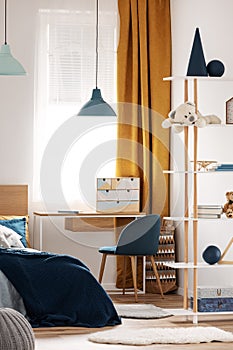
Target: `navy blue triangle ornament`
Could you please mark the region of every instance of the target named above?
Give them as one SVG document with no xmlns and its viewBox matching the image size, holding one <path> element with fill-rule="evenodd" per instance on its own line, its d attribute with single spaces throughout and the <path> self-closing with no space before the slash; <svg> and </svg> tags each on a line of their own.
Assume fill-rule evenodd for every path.
<svg viewBox="0 0 233 350">
<path fill-rule="evenodd" d="M 199 28 L 196 28 L 193 45 L 192 48 L 189 61 L 187 73 L 187 76 L 208 76 L 208 74 L 202 46 Z"/>
</svg>

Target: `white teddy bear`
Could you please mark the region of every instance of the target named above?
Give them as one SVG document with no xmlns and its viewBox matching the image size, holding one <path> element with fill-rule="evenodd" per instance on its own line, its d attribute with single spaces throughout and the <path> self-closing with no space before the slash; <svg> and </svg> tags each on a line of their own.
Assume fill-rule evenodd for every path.
<svg viewBox="0 0 233 350">
<path fill-rule="evenodd" d="M 198 110 L 197 114 L 198 118 L 195 124 L 196 126 L 201 128 L 207 126 L 209 124 L 221 124 L 221 119 L 215 115 L 208 115 L 202 116 Z"/>
<path fill-rule="evenodd" d="M 217 116 L 213 115 L 202 116 L 199 110 L 196 114 L 195 108 L 195 104 L 191 102 L 188 101 L 180 105 L 174 110 L 170 111 L 168 115 L 168 118 L 166 119 L 162 122 L 162 127 L 164 128 L 168 128 L 174 125 L 174 130 L 178 133 L 183 131 L 185 125 L 189 126 L 192 125 L 199 127 L 204 127 L 209 124 L 219 124 L 221 123 L 221 119 Z"/>
</svg>

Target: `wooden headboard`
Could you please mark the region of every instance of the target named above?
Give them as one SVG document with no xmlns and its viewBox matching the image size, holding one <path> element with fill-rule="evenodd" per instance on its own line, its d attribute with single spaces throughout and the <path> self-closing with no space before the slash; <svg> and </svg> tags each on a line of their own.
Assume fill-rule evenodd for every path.
<svg viewBox="0 0 233 350">
<path fill-rule="evenodd" d="M 28 215 L 28 185 L 0 185 L 0 215 L 17 215 L 21 216 Z"/>
</svg>

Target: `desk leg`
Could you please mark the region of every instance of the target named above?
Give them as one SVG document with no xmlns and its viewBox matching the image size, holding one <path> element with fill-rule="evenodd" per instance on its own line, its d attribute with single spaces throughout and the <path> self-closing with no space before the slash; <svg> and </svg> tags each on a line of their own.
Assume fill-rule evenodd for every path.
<svg viewBox="0 0 233 350">
<path fill-rule="evenodd" d="M 146 258 L 147 257 L 143 256 L 143 260 L 142 273 L 143 274 L 142 277 L 143 285 L 143 289 L 142 291 L 145 295 L 146 289 Z"/>
<path fill-rule="evenodd" d="M 42 250 L 43 244 L 43 221 L 42 217 L 39 217 L 39 250 L 43 251 Z"/>
<path fill-rule="evenodd" d="M 42 250 L 42 246 L 43 244 L 42 239 L 43 227 L 42 225 L 43 219 L 40 215 L 39 217 L 39 250 Z M 32 241 L 33 239 L 32 244 L 33 248 L 35 248 L 35 242 L 36 230 L 37 224 L 36 226 L 37 220 L 37 215 L 34 215 L 33 220 L 33 228 Z"/>
<path fill-rule="evenodd" d="M 32 247 L 35 248 L 34 246 L 35 242 L 35 236 L 36 222 L 36 215 L 33 215 L 33 226 L 32 235 L 32 239 L 31 244 L 32 242 Z"/>
</svg>

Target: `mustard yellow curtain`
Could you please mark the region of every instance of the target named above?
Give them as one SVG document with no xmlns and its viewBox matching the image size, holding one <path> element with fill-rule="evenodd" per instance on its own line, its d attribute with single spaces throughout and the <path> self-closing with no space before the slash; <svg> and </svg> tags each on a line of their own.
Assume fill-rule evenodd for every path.
<svg viewBox="0 0 233 350">
<path fill-rule="evenodd" d="M 119 42 L 117 56 L 117 82 L 118 104 L 118 135 L 116 176 L 139 176 L 141 188 L 141 212 L 162 214 L 161 216 L 168 215 L 169 209 L 169 188 L 167 176 L 163 174 L 163 169 L 169 169 L 169 133 L 161 127 L 162 120 L 166 117 L 170 109 L 170 83 L 163 81 L 163 77 L 171 75 L 171 39 L 170 16 L 170 0 L 118 0 L 118 5 L 120 24 Z M 118 271 L 117 286 L 121 285 L 121 262 L 118 258 Z"/>
</svg>

